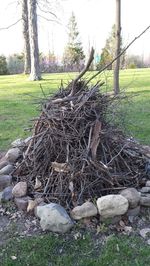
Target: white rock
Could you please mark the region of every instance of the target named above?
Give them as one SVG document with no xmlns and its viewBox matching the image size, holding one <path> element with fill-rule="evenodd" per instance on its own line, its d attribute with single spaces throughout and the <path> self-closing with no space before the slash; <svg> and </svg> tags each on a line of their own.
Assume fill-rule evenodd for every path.
<svg viewBox="0 0 150 266">
<path fill-rule="evenodd" d="M 21 197 L 26 196 L 27 192 L 27 183 L 25 182 L 20 182 L 18 183 L 14 186 L 14 187 L 12 191 L 13 196 L 17 198 Z"/>
<path fill-rule="evenodd" d="M 80 206 L 75 207 L 71 212 L 71 214 L 72 218 L 76 220 L 80 220 L 80 219 L 93 216 L 97 215 L 97 209 L 93 203 L 91 202 L 86 202 Z"/>
<path fill-rule="evenodd" d="M 58 204 L 52 203 L 51 203 L 44 206 L 37 206 L 36 213 L 37 211 L 37 215 L 40 219 L 40 224 L 43 230 L 49 230 L 53 232 L 65 233 L 66 232 L 72 228 L 74 224 L 67 213 L 63 207 Z"/>
<path fill-rule="evenodd" d="M 146 187 L 150 187 L 150 181 L 149 179 L 146 183 Z"/>
<path fill-rule="evenodd" d="M 150 228 L 145 228 L 141 230 L 139 231 L 141 232 L 139 232 L 142 237 L 145 238 L 148 236 L 146 235 L 150 233 Z"/>
<path fill-rule="evenodd" d="M 13 148 L 9 150 L 8 151 L 5 156 L 6 160 L 8 160 L 8 161 L 13 163 L 14 162 L 18 159 L 21 154 L 21 152 L 19 148 Z"/>
<path fill-rule="evenodd" d="M 24 140 L 21 139 L 17 139 L 11 143 L 11 145 L 14 149 L 15 148 L 17 147 L 18 148 L 22 147 L 21 148 L 25 146 L 25 144 Z"/>
<path fill-rule="evenodd" d="M 129 203 L 129 207 L 132 208 L 133 208 L 137 207 L 140 201 L 140 195 L 138 191 L 134 188 L 128 188 L 123 190 L 122 190 L 120 194 L 127 199 Z"/>
<path fill-rule="evenodd" d="M 97 203 L 98 210 L 100 215 L 104 218 L 107 218 L 116 216 L 125 214 L 127 212 L 129 204 L 127 199 L 121 195 L 115 195 L 111 194 L 111 195 L 104 196 L 100 198 L 98 198 Z"/>
<path fill-rule="evenodd" d="M 14 169 L 14 166 L 10 164 L 7 165 L 0 170 L 0 175 L 7 175 L 11 174 Z"/>
<path fill-rule="evenodd" d="M 147 187 L 142 187 L 141 192 L 144 193 L 149 193 L 150 191 L 150 187 L 146 186 Z"/>
</svg>

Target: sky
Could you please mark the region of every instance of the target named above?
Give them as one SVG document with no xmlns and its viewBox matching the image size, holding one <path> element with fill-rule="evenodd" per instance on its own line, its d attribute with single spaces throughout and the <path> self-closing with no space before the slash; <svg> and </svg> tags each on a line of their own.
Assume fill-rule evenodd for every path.
<svg viewBox="0 0 150 266">
<path fill-rule="evenodd" d="M 67 41 L 67 24 L 73 10 L 76 17 L 78 28 L 85 53 L 88 53 L 89 47 L 93 45 L 97 53 L 100 53 L 105 44 L 106 39 L 111 31 L 112 26 L 115 22 L 115 0 L 50 0 L 51 4 L 51 10 L 57 15 L 59 23 L 45 20 L 42 16 L 46 17 L 49 19 L 53 19 L 53 17 L 44 13 L 38 12 L 39 42 L 39 47 L 41 52 L 46 53 L 50 50 L 60 57 L 62 55 L 64 47 Z M 146 28 L 150 23 L 150 0 L 121 0 L 122 30 L 123 43 L 126 45 Z M 18 24 L 6 30 L 0 30 L 0 54 L 8 55 L 14 53 L 23 51 L 23 41 L 21 31 L 21 21 Z M 15 22 L 20 18 L 20 7 L 16 5 L 17 0 L 0 0 L 1 7 L 0 12 L 0 28 L 6 27 Z M 130 54 L 142 55 L 144 57 L 150 57 L 150 30 L 132 45 L 129 51 Z"/>
</svg>

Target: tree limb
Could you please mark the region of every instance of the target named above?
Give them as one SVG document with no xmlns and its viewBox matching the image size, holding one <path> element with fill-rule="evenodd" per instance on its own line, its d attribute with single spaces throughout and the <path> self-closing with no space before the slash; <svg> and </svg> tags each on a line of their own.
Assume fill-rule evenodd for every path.
<svg viewBox="0 0 150 266">
<path fill-rule="evenodd" d="M 70 95 L 71 97 L 75 92 L 75 88 L 76 84 L 86 72 L 89 68 L 94 58 L 94 51 L 93 46 L 90 53 L 90 56 L 86 65 L 82 71 L 80 73 L 74 80 L 72 85 L 72 89 Z"/>
<path fill-rule="evenodd" d="M 6 30 L 14 26 L 19 23 L 22 19 L 22 18 L 18 20 L 12 24 L 6 27 L 0 28 L 0 30 Z"/>
</svg>

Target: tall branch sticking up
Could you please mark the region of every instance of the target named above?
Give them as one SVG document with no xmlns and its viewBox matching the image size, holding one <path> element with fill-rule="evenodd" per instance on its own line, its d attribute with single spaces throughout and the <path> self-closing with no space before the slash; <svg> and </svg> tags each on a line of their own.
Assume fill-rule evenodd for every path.
<svg viewBox="0 0 150 266">
<path fill-rule="evenodd" d="M 114 58 L 110 63 L 105 66 L 94 75 L 87 81 L 86 85 L 89 84 L 90 81 L 92 80 L 101 73 L 114 63 L 120 56 L 121 58 L 121 54 L 122 56 L 134 42 L 138 39 L 145 33 L 150 29 L 150 25 L 147 27 L 137 36 L 122 50 L 123 51 L 119 53 L 119 55 Z"/>
<path fill-rule="evenodd" d="M 75 88 L 77 83 L 88 70 L 94 58 L 94 51 L 93 47 L 92 47 L 88 61 L 85 67 L 80 73 L 74 80 L 72 85 L 72 89 L 70 95 L 70 96 L 74 95 L 75 91 Z"/>
</svg>

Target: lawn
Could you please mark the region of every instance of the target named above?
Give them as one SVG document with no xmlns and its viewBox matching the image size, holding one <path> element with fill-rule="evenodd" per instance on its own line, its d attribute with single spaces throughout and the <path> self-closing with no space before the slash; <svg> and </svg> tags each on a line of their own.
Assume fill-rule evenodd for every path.
<svg viewBox="0 0 150 266">
<path fill-rule="evenodd" d="M 40 87 L 41 85 L 46 95 L 47 95 L 57 90 L 62 79 L 65 87 L 67 83 L 75 74 L 43 74 L 43 81 L 31 82 L 29 81 L 27 76 L 22 75 L 0 76 L 0 150 L 4 150 L 8 148 L 11 142 L 17 138 L 25 137 L 32 133 L 23 130 L 32 127 L 31 119 L 36 117 L 38 113 L 36 102 L 37 104 L 44 96 Z M 149 101 L 150 97 L 150 69 L 136 69 L 134 70 L 122 70 L 120 74 L 120 82 L 121 90 L 125 91 L 129 97 L 135 95 L 130 103 L 123 105 L 122 109 L 126 110 L 126 126 L 133 136 L 134 136 L 145 144 L 150 144 L 150 105 Z M 103 89 L 108 91 L 112 90 L 112 71 L 107 71 L 97 78 L 99 78 L 105 81 L 105 85 Z"/>
<path fill-rule="evenodd" d="M 65 87 L 69 79 L 70 81 L 75 74 L 63 73 L 65 74 L 44 74 L 42 81 L 33 82 L 29 81 L 27 76 L 21 75 L 0 76 L 0 150 L 4 150 L 8 148 L 11 142 L 17 138 L 25 137 L 32 133 L 23 130 L 32 127 L 31 119 L 37 116 L 38 112 L 36 103 L 40 102 L 44 96 L 40 87 L 41 85 L 46 95 L 52 93 L 58 89 L 62 79 Z M 120 82 L 121 90 L 126 92 L 129 97 L 135 95 L 130 103 L 122 105 L 122 109 L 126 110 L 126 127 L 131 133 L 134 136 L 145 144 L 150 144 L 150 105 L 149 101 L 150 97 L 150 69 L 136 69 L 134 70 L 122 70 L 120 74 Z M 112 90 L 112 71 L 107 71 L 97 78 L 103 80 L 104 80 L 105 84 L 103 89 L 108 91 Z"/>
<path fill-rule="evenodd" d="M 150 246 L 146 245 L 142 240 L 137 237 L 132 237 L 122 236 L 118 237 L 113 235 L 108 238 L 104 244 L 100 235 L 93 239 L 89 233 L 83 234 L 79 239 L 75 240 L 73 236 L 68 238 L 66 242 L 66 237 L 53 235 L 50 233 L 43 236 L 26 238 L 24 239 L 14 239 L 7 245 L 7 249 L 4 245 L 0 255 L 0 260 L 1 266 L 70 266 L 138 266 L 142 266 L 149 265 L 150 257 Z"/>
</svg>

